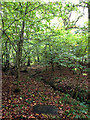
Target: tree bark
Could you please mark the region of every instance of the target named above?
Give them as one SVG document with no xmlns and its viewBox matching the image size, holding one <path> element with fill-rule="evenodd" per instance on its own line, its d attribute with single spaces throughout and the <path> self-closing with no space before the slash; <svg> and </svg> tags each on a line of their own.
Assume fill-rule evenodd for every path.
<svg viewBox="0 0 90 120">
<path fill-rule="evenodd" d="M 25 22 L 23 20 L 22 25 L 21 34 L 20 35 L 20 39 L 17 43 L 17 50 L 16 54 L 17 66 L 17 83 L 19 87 L 20 74 L 20 67 L 21 63 L 22 53 L 23 42 L 24 38 L 23 40 L 24 32 Z"/>
<path fill-rule="evenodd" d="M 9 69 L 9 57 L 8 44 L 8 40 L 6 40 L 5 45 L 5 71 L 7 72 Z M 1 15 L 2 23 L 2 27 L 3 33 L 4 35 L 4 22 L 2 17 Z"/>
<path fill-rule="evenodd" d="M 30 66 L 30 57 L 28 57 L 28 61 L 27 66 Z"/>
<path fill-rule="evenodd" d="M 7 72 L 9 69 L 9 53 L 7 43 L 8 45 L 7 40 L 5 44 L 6 50 L 6 59 L 5 68 Z"/>
<path fill-rule="evenodd" d="M 88 67 L 90 70 L 90 6 L 88 2 Z M 88 71 L 88 76 L 90 79 L 90 71 Z"/>
<path fill-rule="evenodd" d="M 49 64 L 48 63 L 47 58 L 47 49 L 46 51 L 47 47 L 47 44 L 45 47 L 45 64 Z M 47 65 L 46 66 L 46 72 L 47 70 Z"/>
<path fill-rule="evenodd" d="M 36 47 L 37 59 L 38 64 L 39 66 L 40 61 L 38 48 Z"/>
<path fill-rule="evenodd" d="M 53 57 L 52 53 L 50 55 L 50 61 L 52 69 L 52 72 L 54 72 L 54 66 Z M 49 47 L 50 53 L 51 51 L 52 52 L 50 44 Z"/>
</svg>

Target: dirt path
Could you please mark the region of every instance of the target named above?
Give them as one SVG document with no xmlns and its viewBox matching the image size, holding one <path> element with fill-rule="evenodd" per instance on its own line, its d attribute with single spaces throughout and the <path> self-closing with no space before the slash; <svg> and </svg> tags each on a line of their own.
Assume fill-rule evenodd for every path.
<svg viewBox="0 0 90 120">
<path fill-rule="evenodd" d="M 61 69 L 59 69 L 56 67 L 54 72 L 52 74 L 52 71 L 50 67 L 47 71 L 45 71 L 45 67 L 35 66 L 34 65 L 31 69 L 31 72 L 33 69 L 34 73 L 33 71 L 31 75 L 30 73 L 30 77 L 41 80 L 43 80 L 45 84 L 49 84 L 54 90 L 59 90 L 57 91 L 63 92 L 67 94 L 70 94 L 73 98 L 77 99 L 78 98 L 82 103 L 83 101 L 87 103 L 89 102 L 85 100 L 88 99 L 88 78 L 87 76 L 83 76 L 82 73 L 79 77 L 79 79 L 77 75 L 78 74 L 73 74 L 73 72 L 68 69 L 70 68 L 61 67 Z M 79 83 L 78 88 L 76 88 L 77 84 L 77 80 Z M 83 90 L 83 94 L 82 92 Z"/>
</svg>

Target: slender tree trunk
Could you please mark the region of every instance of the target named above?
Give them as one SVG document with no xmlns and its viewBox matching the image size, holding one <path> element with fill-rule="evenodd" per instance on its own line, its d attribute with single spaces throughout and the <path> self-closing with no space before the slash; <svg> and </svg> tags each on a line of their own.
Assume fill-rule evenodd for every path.
<svg viewBox="0 0 90 120">
<path fill-rule="evenodd" d="M 46 62 L 48 62 L 47 59 L 47 53 L 46 48 L 47 50 L 47 44 L 45 47 L 45 64 L 49 64 Z M 46 66 L 46 72 L 47 70 L 47 65 Z"/>
<path fill-rule="evenodd" d="M 51 65 L 52 69 L 52 72 L 54 72 L 54 66 L 53 57 L 52 53 L 51 52 L 50 60 Z M 49 47 L 50 52 L 52 51 L 51 48 L 50 44 Z"/>
<path fill-rule="evenodd" d="M 20 45 L 18 41 L 17 48 L 18 48 L 16 54 L 16 59 L 17 63 L 16 61 L 17 65 L 17 86 L 19 86 L 20 74 L 20 52 L 19 48 L 20 50 Z"/>
<path fill-rule="evenodd" d="M 6 55 L 5 53 L 6 57 L 5 55 L 6 59 L 5 66 L 6 71 L 10 70 L 9 69 L 9 53 L 7 44 L 8 44 L 6 40 L 5 46 L 6 50 Z"/>
<path fill-rule="evenodd" d="M 88 67 L 90 70 L 90 5 L 88 3 Z M 90 79 L 90 71 L 88 71 L 88 76 Z"/>
<path fill-rule="evenodd" d="M 35 65 L 37 61 L 35 57 L 35 56 L 33 56 L 34 62 Z"/>
<path fill-rule="evenodd" d="M 28 61 L 27 66 L 30 66 L 30 57 L 28 57 Z"/>
<path fill-rule="evenodd" d="M 39 53 L 38 48 L 36 48 L 37 56 L 38 65 L 40 62 Z"/>
<path fill-rule="evenodd" d="M 6 50 L 5 53 L 6 51 L 5 56 L 6 59 L 5 64 L 5 69 L 6 71 L 9 70 L 9 58 L 8 45 L 8 41 L 6 39 L 5 46 Z M 3 30 L 4 31 L 4 22 L 1 14 L 2 24 L 2 28 Z M 3 34 L 5 33 L 3 31 Z"/>
<path fill-rule="evenodd" d="M 24 32 L 25 22 L 23 21 L 22 23 L 22 27 L 20 37 L 20 39 L 17 43 L 17 50 L 16 54 L 17 64 L 17 83 L 19 87 L 20 74 L 20 68 L 21 62 L 22 54 L 23 40 Z"/>
</svg>

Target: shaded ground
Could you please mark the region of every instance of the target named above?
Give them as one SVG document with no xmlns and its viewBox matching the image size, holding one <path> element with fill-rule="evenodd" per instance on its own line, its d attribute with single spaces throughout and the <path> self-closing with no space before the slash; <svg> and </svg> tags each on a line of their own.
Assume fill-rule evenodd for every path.
<svg viewBox="0 0 90 120">
<path fill-rule="evenodd" d="M 53 73 L 50 67 L 48 70 L 35 75 L 36 79 L 37 79 L 37 78 L 45 81 L 51 85 L 52 86 L 54 86 L 54 88 L 61 91 L 62 92 L 70 94 L 73 98 L 76 98 L 82 102 L 85 101 L 83 102 L 89 103 L 88 99 L 88 95 L 89 83 L 88 75 L 84 76 L 83 73 L 78 76 L 79 75 L 72 72 L 74 71 L 70 71 L 69 68 L 63 67 L 60 68 L 62 69 L 58 69 L 58 67 L 56 67 L 54 72 Z M 77 97 L 76 95 L 77 93 Z"/>
<path fill-rule="evenodd" d="M 69 96 L 69 94 L 65 94 L 59 91 L 54 90 L 50 85 L 43 83 L 45 82 L 41 79 L 44 79 L 48 81 L 55 81 L 53 82 L 54 84 L 58 83 L 57 87 L 58 86 L 60 85 L 63 86 L 70 85 L 75 86 L 76 81 L 75 78 L 76 78 L 74 74 L 65 68 L 61 68 L 61 70 L 58 70 L 58 68 L 55 69 L 55 73 L 54 71 L 52 75 L 51 73 L 51 69 L 47 70 L 49 71 L 44 71 L 44 67 L 41 68 L 40 66 L 33 66 L 32 68 L 28 68 L 28 72 L 24 73 L 25 72 L 21 72 L 21 76 L 19 84 L 19 88 L 22 90 L 18 93 L 14 93 L 13 91 L 17 88 L 17 83 L 14 75 L 5 75 L 3 72 L 3 86 L 2 91 L 3 89 L 2 106 L 3 119 L 14 119 L 16 118 L 17 120 L 22 118 L 23 119 L 29 119 L 33 118 L 38 120 L 41 119 L 52 119 L 52 118 L 65 120 L 77 118 L 80 119 L 86 118 L 87 120 L 88 114 L 88 106 L 83 104 Z M 57 107 L 58 109 L 58 115 L 39 114 L 34 112 L 32 107 L 38 104 L 45 105 L 52 105 Z M 84 84 L 85 90 L 88 85 L 88 82 L 87 77 L 84 77 L 82 76 L 80 77 L 82 82 L 80 82 L 82 87 L 84 81 Z"/>
</svg>

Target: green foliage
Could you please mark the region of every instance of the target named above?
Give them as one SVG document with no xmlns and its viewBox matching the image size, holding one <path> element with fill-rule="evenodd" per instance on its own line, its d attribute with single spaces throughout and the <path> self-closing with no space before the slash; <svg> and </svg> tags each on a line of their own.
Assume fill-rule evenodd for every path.
<svg viewBox="0 0 90 120">
<path fill-rule="evenodd" d="M 84 31 L 80 28 L 74 32 L 73 33 L 71 29 L 64 29 L 68 27 L 68 28 L 72 26 L 68 18 L 70 14 L 70 12 L 75 11 L 79 12 L 79 10 L 76 6 L 69 2 L 66 2 L 64 6 L 62 2 L 51 2 L 47 4 L 38 2 L 29 2 L 25 3 L 25 2 L 20 3 L 16 2 L 8 2 L 4 4 L 4 2 L 2 2 L 2 13 L 3 11 L 2 18 L 2 27 L 5 32 L 2 37 L 3 37 L 2 43 L 3 55 L 4 62 L 6 61 L 5 58 L 6 53 L 11 55 L 6 59 L 12 62 L 16 63 L 16 57 L 17 43 L 20 42 L 20 36 L 22 28 L 22 22 L 26 22 L 25 23 L 23 43 L 22 55 L 21 59 L 22 63 L 28 62 L 27 61 L 27 57 L 30 57 L 31 61 L 33 61 L 32 63 L 36 62 L 36 63 L 40 62 L 40 64 L 48 66 L 51 60 L 51 58 L 54 63 L 58 63 L 62 66 L 66 66 L 71 67 L 76 63 L 73 61 L 77 61 L 87 63 L 88 44 L 88 40 L 87 31 L 84 30 Z M 62 20 L 60 24 L 65 20 L 67 20 L 66 21 L 65 25 L 67 24 L 67 26 L 62 26 L 56 28 L 55 26 L 50 26 L 51 22 L 55 17 L 63 19 Z M 5 43 L 5 42 L 7 42 L 7 49 Z M 8 47 L 8 52 L 7 50 Z"/>
<path fill-rule="evenodd" d="M 37 81 L 41 81 L 42 77 L 37 77 L 36 79 Z"/>
<path fill-rule="evenodd" d="M 53 77 L 53 80 L 57 80 L 58 78 L 59 77 L 55 77 L 54 79 Z"/>
</svg>

